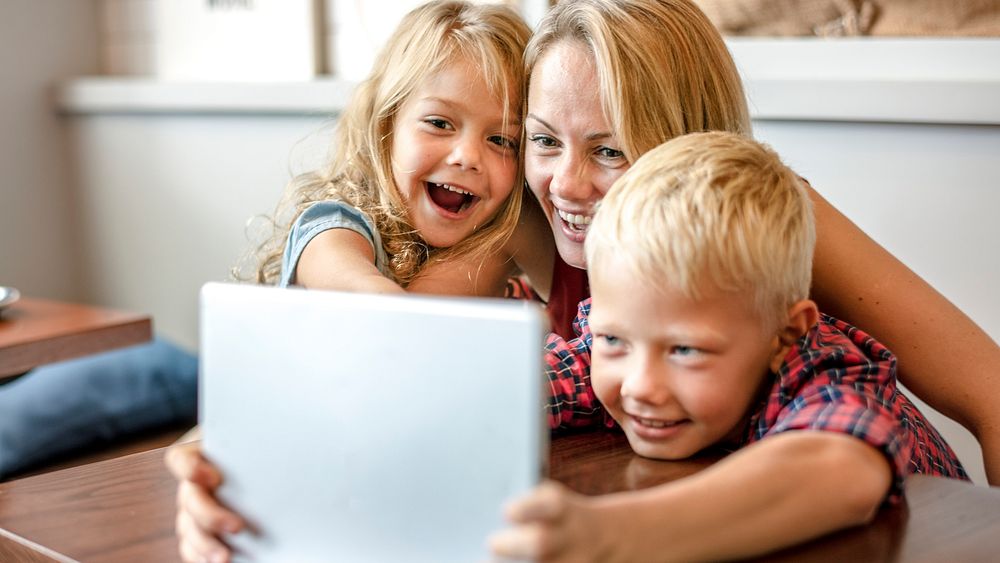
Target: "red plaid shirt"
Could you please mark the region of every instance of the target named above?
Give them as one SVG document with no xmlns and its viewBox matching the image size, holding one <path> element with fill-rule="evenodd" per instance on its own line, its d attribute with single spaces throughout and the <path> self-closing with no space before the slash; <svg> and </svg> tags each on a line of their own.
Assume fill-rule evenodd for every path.
<svg viewBox="0 0 1000 563">
<path fill-rule="evenodd" d="M 967 474 L 951 448 L 911 402 L 897 389 L 895 374 L 896 360 L 890 351 L 863 331 L 832 317 L 821 315 L 821 319 L 787 355 L 766 398 L 750 418 L 744 445 L 784 431 L 808 429 L 836 432 L 855 436 L 883 452 L 892 466 L 895 478 L 893 496 L 900 491 L 904 477 L 914 472 L 969 480 Z M 614 426 L 614 421 L 603 412 L 590 383 L 590 353 L 592 342 L 588 321 L 590 302 L 588 298 L 581 303 L 573 327 L 577 337 L 568 341 L 554 334 L 549 335 L 546 347 L 546 374 L 550 384 L 547 406 L 550 429 L 600 425 Z"/>
</svg>

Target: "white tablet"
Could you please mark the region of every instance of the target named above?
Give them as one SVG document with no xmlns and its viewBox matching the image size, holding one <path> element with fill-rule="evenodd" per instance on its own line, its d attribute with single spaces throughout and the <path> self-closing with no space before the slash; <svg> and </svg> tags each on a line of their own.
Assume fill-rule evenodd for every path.
<svg viewBox="0 0 1000 563">
<path fill-rule="evenodd" d="M 470 561 L 487 560 L 486 536 L 504 526 L 501 504 L 533 487 L 544 473 L 548 442 L 542 397 L 541 357 L 547 324 L 538 304 L 508 300 L 390 296 L 210 283 L 201 290 L 200 418 L 205 455 L 220 467 L 226 480 L 218 493 L 222 501 L 246 517 L 253 530 L 230 539 L 240 559 L 256 561 Z"/>
</svg>

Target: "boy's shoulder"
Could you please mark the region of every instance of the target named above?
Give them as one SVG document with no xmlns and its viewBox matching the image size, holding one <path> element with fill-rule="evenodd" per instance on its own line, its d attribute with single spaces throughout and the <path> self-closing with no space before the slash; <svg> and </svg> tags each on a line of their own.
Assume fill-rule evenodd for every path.
<svg viewBox="0 0 1000 563">
<path fill-rule="evenodd" d="M 773 377 L 772 385 L 759 410 L 751 417 L 752 441 L 770 433 L 794 427 L 815 428 L 822 425 L 816 417 L 832 422 L 829 418 L 840 416 L 833 413 L 844 413 L 845 420 L 855 416 L 859 409 L 877 411 L 892 419 L 898 397 L 895 374 L 896 359 L 887 348 L 868 334 L 845 322 L 827 315 L 821 315 L 819 322 L 793 346 Z"/>
<path fill-rule="evenodd" d="M 822 314 L 820 320 L 789 353 L 776 376 L 773 386 L 762 408 L 752 416 L 748 441 L 755 441 L 776 433 L 797 429 L 823 430 L 851 435 L 884 452 L 894 467 L 894 496 L 901 490 L 903 476 L 914 472 L 968 479 L 964 469 L 942 437 L 896 386 L 896 358 L 887 348 L 870 335 L 847 322 Z"/>
<path fill-rule="evenodd" d="M 826 314 L 821 313 L 819 321 L 792 347 L 782 364 L 778 374 L 783 379 L 798 373 L 816 375 L 819 370 L 834 370 L 838 368 L 864 367 L 868 370 L 875 370 L 885 377 L 894 377 L 896 360 L 891 351 L 880 342 L 864 331 L 846 322 Z"/>
</svg>

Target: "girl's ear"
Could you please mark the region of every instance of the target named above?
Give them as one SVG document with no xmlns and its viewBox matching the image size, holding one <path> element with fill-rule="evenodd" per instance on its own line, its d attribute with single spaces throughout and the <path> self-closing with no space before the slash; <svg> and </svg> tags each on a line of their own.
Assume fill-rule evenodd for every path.
<svg viewBox="0 0 1000 563">
<path fill-rule="evenodd" d="M 819 321 L 819 313 L 816 305 L 812 300 L 804 299 L 793 304 L 789 309 L 786 322 L 778 328 L 775 337 L 774 353 L 771 359 L 770 366 L 772 372 L 777 372 L 791 347 Z"/>
</svg>

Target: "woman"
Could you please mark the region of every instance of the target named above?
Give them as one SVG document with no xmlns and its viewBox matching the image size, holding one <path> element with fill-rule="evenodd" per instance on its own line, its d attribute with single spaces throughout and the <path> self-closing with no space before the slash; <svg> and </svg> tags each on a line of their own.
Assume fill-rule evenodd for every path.
<svg viewBox="0 0 1000 563">
<path fill-rule="evenodd" d="M 589 295 L 582 246 L 594 207 L 611 185 L 642 153 L 672 137 L 693 131 L 722 130 L 750 135 L 749 116 L 739 76 L 721 37 L 704 15 L 688 0 L 563 0 L 544 17 L 526 52 L 529 86 L 525 127 L 525 177 L 545 216 L 529 213 L 527 228 L 516 236 L 517 258 L 538 294 L 547 300 L 555 331 L 571 337 L 568 326 L 578 302 Z M 862 327 L 898 353 L 901 381 L 919 397 L 971 430 L 981 443 L 991 484 L 1000 484 L 1000 393 L 1000 348 L 967 317 L 813 191 L 818 237 L 815 255 L 813 296 L 823 310 Z M 195 446 L 170 450 L 167 463 L 179 481 L 178 512 L 194 524 L 180 540 L 203 547 L 223 532 L 241 528 L 241 518 L 217 504 L 211 492 L 222 480 L 217 470 L 201 458 Z"/>
</svg>

